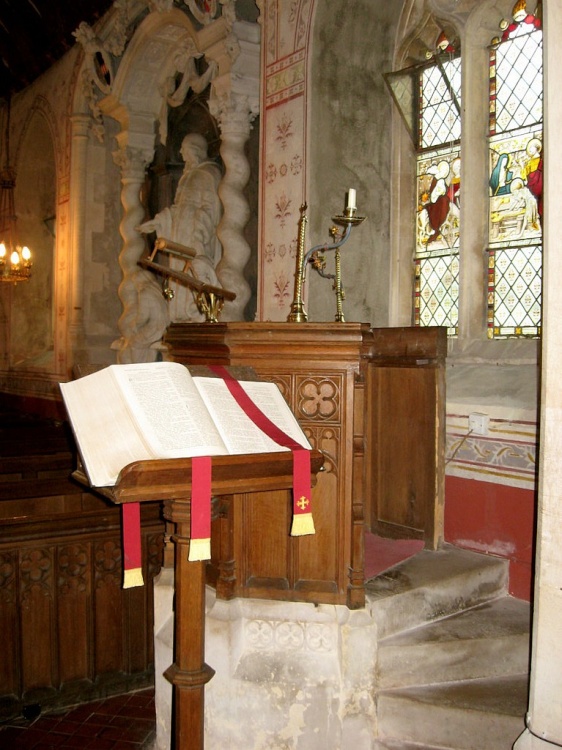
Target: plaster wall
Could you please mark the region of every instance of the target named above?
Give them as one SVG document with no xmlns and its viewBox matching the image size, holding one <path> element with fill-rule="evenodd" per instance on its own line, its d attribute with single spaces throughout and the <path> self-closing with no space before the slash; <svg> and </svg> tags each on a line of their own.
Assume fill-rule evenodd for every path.
<svg viewBox="0 0 562 750">
<path fill-rule="evenodd" d="M 509 594 L 517 598 L 528 601 L 532 600 L 535 517 L 534 491 L 485 481 L 448 476 L 446 480 L 446 498 L 444 524 L 445 541 L 458 547 L 503 558 L 509 559 Z"/>
<path fill-rule="evenodd" d="M 35 114 L 30 121 L 22 147 L 25 158 L 20 160 L 15 201 L 18 212 L 18 231 L 22 241 L 33 249 L 34 270 L 32 280 L 14 289 L 11 322 L 11 333 L 10 362 L 14 368 L 36 368 L 49 370 L 53 368 L 54 344 L 53 317 L 54 233 L 56 214 L 56 169 L 53 145 L 47 121 L 40 112 Z"/>
<path fill-rule="evenodd" d="M 342 276 L 345 289 L 344 314 L 347 321 L 367 322 L 376 327 L 388 326 L 389 319 L 391 207 L 390 192 L 392 127 L 392 103 L 382 74 L 391 70 L 397 27 L 401 12 L 401 3 L 376 3 L 362 0 L 351 7 L 343 0 L 328 3 L 318 3 L 315 13 L 311 49 L 310 101 L 309 236 L 307 248 L 330 241 L 328 230 L 332 224 L 331 217 L 344 211 L 346 190 L 353 187 L 357 192 L 358 215 L 368 218 L 354 230 L 342 250 Z M 308 311 L 312 321 L 333 321 L 336 311 L 331 282 L 310 272 Z M 334 274 L 334 252 L 326 252 L 327 271 Z"/>
<path fill-rule="evenodd" d="M 261 69 L 259 223 L 259 255 L 257 320 L 286 321 L 293 298 L 300 208 L 307 200 L 307 169 L 306 136 L 308 131 L 307 112 L 308 80 L 308 49 L 312 17 L 315 5 L 314 0 L 296 2 L 263 0 L 261 18 L 263 32 L 261 46 Z"/>
</svg>

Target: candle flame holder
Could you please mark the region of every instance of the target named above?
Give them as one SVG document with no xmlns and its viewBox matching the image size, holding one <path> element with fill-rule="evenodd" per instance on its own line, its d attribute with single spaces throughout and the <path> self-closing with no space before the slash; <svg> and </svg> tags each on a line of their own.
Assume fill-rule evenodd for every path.
<svg viewBox="0 0 562 750">
<path fill-rule="evenodd" d="M 344 214 L 333 216 L 332 221 L 344 228 L 341 233 L 337 226 L 332 226 L 329 231 L 333 241 L 331 245 L 327 243 L 318 245 L 305 252 L 305 238 L 308 219 L 306 212 L 308 207 L 305 202 L 300 209 L 300 213 L 297 255 L 297 265 L 295 277 L 295 292 L 287 322 L 307 322 L 308 316 L 304 308 L 303 295 L 307 268 L 309 264 L 321 277 L 332 280 L 336 299 L 336 322 L 345 322 L 343 311 L 343 302 L 345 295 L 342 282 L 340 249 L 350 236 L 352 228 L 362 223 L 366 217 L 356 215 L 357 209 L 353 206 L 346 206 Z M 335 274 L 330 274 L 325 271 L 326 262 L 323 253 L 331 250 L 335 250 Z"/>
</svg>

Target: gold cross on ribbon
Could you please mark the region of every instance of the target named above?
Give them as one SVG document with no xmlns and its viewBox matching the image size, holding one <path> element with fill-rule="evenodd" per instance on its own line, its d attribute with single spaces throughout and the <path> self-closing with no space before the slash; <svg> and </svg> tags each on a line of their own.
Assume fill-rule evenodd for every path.
<svg viewBox="0 0 562 750">
<path fill-rule="evenodd" d="M 310 501 L 303 495 L 297 502 L 297 506 L 302 510 L 303 510 L 309 505 Z"/>
</svg>

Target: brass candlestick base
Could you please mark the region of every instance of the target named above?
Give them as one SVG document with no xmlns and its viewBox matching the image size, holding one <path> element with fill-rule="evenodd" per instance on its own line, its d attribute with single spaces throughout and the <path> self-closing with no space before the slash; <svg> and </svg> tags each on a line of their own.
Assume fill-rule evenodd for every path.
<svg viewBox="0 0 562 750">
<path fill-rule="evenodd" d="M 304 305 L 302 301 L 299 304 L 294 301 L 291 306 L 291 311 L 287 319 L 289 323 L 290 322 L 295 322 L 300 323 L 308 321 L 308 316 L 304 308 Z"/>
</svg>

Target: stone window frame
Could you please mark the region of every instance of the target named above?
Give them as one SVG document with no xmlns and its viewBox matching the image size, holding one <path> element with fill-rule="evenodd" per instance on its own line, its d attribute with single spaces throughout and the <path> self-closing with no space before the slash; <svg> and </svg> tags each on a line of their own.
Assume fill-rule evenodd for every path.
<svg viewBox="0 0 562 750">
<path fill-rule="evenodd" d="M 497 34 L 501 18 L 511 19 L 514 0 L 467 0 L 464 12 L 454 12 L 456 3 L 451 0 L 435 0 L 428 5 L 437 6 L 441 14 L 428 13 L 418 14 L 417 27 L 408 27 L 407 21 L 398 32 L 394 71 L 422 61 L 425 50 L 434 49 L 438 37 L 444 27 L 453 28 L 459 38 L 462 60 L 462 115 L 461 144 L 463 200 L 461 218 L 459 315 L 458 337 L 449 339 L 449 364 L 482 362 L 494 364 L 536 365 L 540 339 L 487 339 L 488 207 L 489 51 L 490 41 Z M 392 279 L 390 302 L 390 326 L 412 325 L 413 320 L 414 258 L 415 182 L 416 150 L 397 110 L 393 108 L 393 177 L 391 185 L 392 247 Z"/>
</svg>

